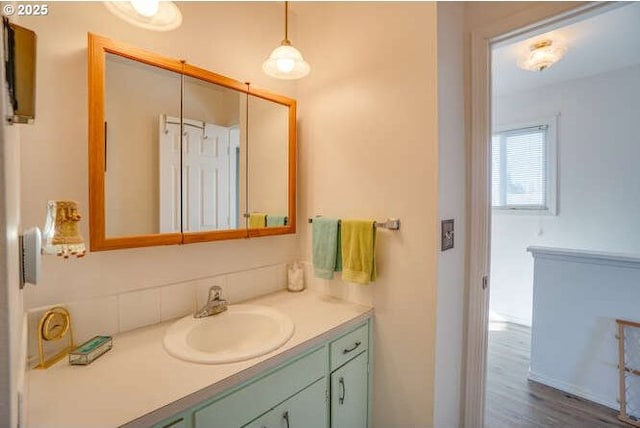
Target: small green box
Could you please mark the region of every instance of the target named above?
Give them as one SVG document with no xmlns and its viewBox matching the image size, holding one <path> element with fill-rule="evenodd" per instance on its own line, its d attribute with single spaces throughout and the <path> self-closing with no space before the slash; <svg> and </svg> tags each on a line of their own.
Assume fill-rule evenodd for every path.
<svg viewBox="0 0 640 428">
<path fill-rule="evenodd" d="M 112 338 L 109 336 L 96 336 L 88 340 L 74 349 L 69 354 L 69 364 L 74 365 L 87 365 L 112 348 Z"/>
</svg>

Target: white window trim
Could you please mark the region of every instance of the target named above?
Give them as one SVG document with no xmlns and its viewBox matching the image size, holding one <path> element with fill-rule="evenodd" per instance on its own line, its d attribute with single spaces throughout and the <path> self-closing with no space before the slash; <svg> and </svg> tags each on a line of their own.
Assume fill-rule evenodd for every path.
<svg viewBox="0 0 640 428">
<path fill-rule="evenodd" d="M 547 205 L 547 209 L 529 208 L 525 206 L 495 207 L 491 206 L 493 214 L 500 215 L 557 215 L 558 174 L 557 153 L 557 125 L 558 115 L 517 123 L 496 126 L 493 131 L 492 135 L 512 130 L 528 128 L 532 128 L 538 126 L 547 126 L 547 145 L 546 149 L 547 163 L 547 187 L 546 191 Z"/>
</svg>

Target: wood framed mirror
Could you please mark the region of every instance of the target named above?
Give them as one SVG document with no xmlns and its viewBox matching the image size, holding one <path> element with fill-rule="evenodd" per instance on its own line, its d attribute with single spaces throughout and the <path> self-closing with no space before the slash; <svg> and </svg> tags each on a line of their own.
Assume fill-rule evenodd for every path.
<svg viewBox="0 0 640 428">
<path fill-rule="evenodd" d="M 296 233 L 296 100 L 263 90 L 176 59 L 169 58 L 89 33 L 88 38 L 89 72 L 89 189 L 90 251 L 202 242 Z"/>
</svg>

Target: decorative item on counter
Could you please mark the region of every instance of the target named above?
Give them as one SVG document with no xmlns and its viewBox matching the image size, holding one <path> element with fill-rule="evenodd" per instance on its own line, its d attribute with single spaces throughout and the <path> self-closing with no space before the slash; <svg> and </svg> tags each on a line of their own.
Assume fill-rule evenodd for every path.
<svg viewBox="0 0 640 428">
<path fill-rule="evenodd" d="M 43 252 L 46 254 L 54 254 L 64 257 L 66 260 L 70 255 L 74 255 L 79 258 L 86 254 L 86 250 L 83 239 L 78 230 L 78 223 L 81 217 L 78 211 L 78 204 L 74 201 L 49 201 L 48 205 L 46 222 L 43 234 Z"/>
<path fill-rule="evenodd" d="M 38 327 L 38 341 L 39 363 L 35 368 L 38 369 L 46 369 L 62 359 L 74 348 L 70 314 L 64 307 L 54 307 L 44 313 L 40 320 Z M 65 338 L 65 335 L 68 339 L 68 345 L 61 350 L 52 357 L 46 360 L 44 354 L 44 342 L 56 342 Z"/>
<path fill-rule="evenodd" d="M 69 354 L 69 365 L 87 365 L 89 364 L 112 348 L 112 338 L 109 336 L 96 336 L 88 340 L 74 349 Z"/>
<path fill-rule="evenodd" d="M 305 287 L 304 280 L 304 273 L 302 265 L 300 262 L 295 262 L 292 264 L 287 266 L 288 272 L 288 290 L 292 292 L 296 292 L 303 291 Z"/>
</svg>

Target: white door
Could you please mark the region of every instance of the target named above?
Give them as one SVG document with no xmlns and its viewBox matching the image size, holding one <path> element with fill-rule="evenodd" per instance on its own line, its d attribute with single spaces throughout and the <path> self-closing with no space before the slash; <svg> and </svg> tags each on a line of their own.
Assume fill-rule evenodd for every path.
<svg viewBox="0 0 640 428">
<path fill-rule="evenodd" d="M 229 176 L 232 170 L 230 163 L 230 128 L 184 118 L 182 140 L 182 208 L 183 230 L 192 232 L 208 230 L 230 229 L 232 210 L 235 205 L 231 200 L 230 184 L 236 181 Z M 160 132 L 160 232 L 180 232 L 180 122 L 179 118 L 166 117 L 161 119 Z"/>
<path fill-rule="evenodd" d="M 239 185 L 240 181 L 239 177 L 240 151 L 240 131 L 237 125 L 229 128 L 229 175 L 229 206 L 230 228 L 234 229 L 238 227 L 239 196 Z"/>
<path fill-rule="evenodd" d="M 181 232 L 180 199 L 180 118 L 167 117 L 161 114 L 159 124 L 159 233 Z"/>
</svg>

